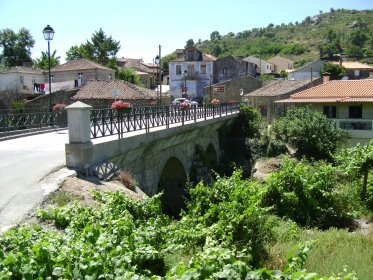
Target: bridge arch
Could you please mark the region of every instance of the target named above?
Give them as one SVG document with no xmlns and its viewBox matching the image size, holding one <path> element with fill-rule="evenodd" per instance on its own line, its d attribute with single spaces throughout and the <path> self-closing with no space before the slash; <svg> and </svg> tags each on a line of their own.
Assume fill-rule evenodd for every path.
<svg viewBox="0 0 373 280">
<path fill-rule="evenodd" d="M 206 154 L 207 165 L 208 169 L 212 169 L 216 170 L 216 169 L 218 166 L 218 156 L 215 148 L 213 144 L 211 143 L 207 146 L 206 150 L 205 154 Z"/>
<path fill-rule="evenodd" d="M 183 209 L 185 205 L 185 199 L 187 196 L 187 192 L 185 186 L 187 179 L 187 173 L 181 161 L 175 157 L 170 157 L 164 165 L 159 180 L 158 184 L 157 193 L 164 192 L 161 198 L 163 211 L 167 214 L 174 217 L 178 217 L 180 213 L 181 209 Z"/>
</svg>

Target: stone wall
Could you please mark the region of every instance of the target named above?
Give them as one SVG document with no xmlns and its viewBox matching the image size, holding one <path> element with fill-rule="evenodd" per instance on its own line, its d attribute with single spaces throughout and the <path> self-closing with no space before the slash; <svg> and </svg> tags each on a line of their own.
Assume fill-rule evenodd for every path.
<svg viewBox="0 0 373 280">
<path fill-rule="evenodd" d="M 232 56 L 227 56 L 223 58 L 220 58 L 214 62 L 214 73 L 213 75 L 214 79 L 213 83 L 217 83 L 233 79 L 244 76 L 256 76 L 255 65 L 246 61 L 237 58 Z"/>
<path fill-rule="evenodd" d="M 70 98 L 76 94 L 78 90 L 74 89 L 75 90 L 53 92 L 52 95 L 52 104 L 64 104 L 69 105 L 76 101 L 74 101 Z M 27 102 L 26 107 L 26 108 L 33 109 L 43 109 L 43 108 L 47 110 L 49 109 L 49 94 L 44 94 L 46 95 L 40 96 Z"/>
<path fill-rule="evenodd" d="M 205 87 L 205 95 L 209 97 L 211 92 L 211 99 L 218 99 L 221 103 L 232 102 L 241 102 L 240 90 L 242 89 L 244 94 L 248 93 L 257 89 L 261 87 L 262 83 L 261 81 L 250 76 L 242 77 L 212 85 L 212 87 L 209 86 Z M 214 92 L 214 88 L 218 87 L 224 87 L 224 92 Z"/>
</svg>

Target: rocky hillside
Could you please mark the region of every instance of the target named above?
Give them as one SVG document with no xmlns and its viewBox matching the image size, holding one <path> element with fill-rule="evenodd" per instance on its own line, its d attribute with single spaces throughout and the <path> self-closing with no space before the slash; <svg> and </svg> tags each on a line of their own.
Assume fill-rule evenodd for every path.
<svg viewBox="0 0 373 280">
<path fill-rule="evenodd" d="M 236 34 L 232 32 L 222 35 L 217 31 L 212 32 L 210 36 L 210 40 L 203 41 L 199 40 L 196 45 L 201 51 L 212 54 L 218 57 L 223 57 L 227 55 L 246 56 L 253 55 L 267 59 L 276 55 L 280 55 L 295 61 L 298 66 L 321 56 L 327 59 L 333 59 L 334 54 L 343 53 L 352 58 L 362 59 L 371 63 L 373 62 L 373 10 L 362 10 L 364 11 L 337 9 L 337 10 L 331 9 L 329 12 L 307 17 L 301 22 L 288 23 L 288 24 L 275 25 L 271 23 L 266 27 L 262 28 L 254 28 L 250 30 L 245 30 Z"/>
</svg>

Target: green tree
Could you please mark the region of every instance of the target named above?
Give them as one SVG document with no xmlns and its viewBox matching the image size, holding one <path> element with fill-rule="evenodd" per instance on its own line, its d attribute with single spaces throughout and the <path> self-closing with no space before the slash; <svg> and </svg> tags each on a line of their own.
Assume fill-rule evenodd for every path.
<svg viewBox="0 0 373 280">
<path fill-rule="evenodd" d="M 129 67 L 126 67 L 118 71 L 117 78 L 136 85 L 140 86 L 141 84 L 141 80 L 139 75 L 137 74 L 136 73 L 134 69 Z"/>
<path fill-rule="evenodd" d="M 320 56 L 321 57 L 327 59 L 333 59 L 337 53 L 338 54 L 339 54 L 343 52 L 343 50 L 341 46 L 340 38 L 334 30 L 329 29 L 323 43 L 319 46 Z"/>
<path fill-rule="evenodd" d="M 31 61 L 31 48 L 33 47 L 35 42 L 29 31 L 25 28 L 21 28 L 16 34 L 11 28 L 6 28 L 0 31 L 0 45 L 3 49 L 1 56 L 1 58 L 4 62 L 5 66 L 9 67 L 18 66 L 22 66 L 23 62 L 27 61 Z"/>
<path fill-rule="evenodd" d="M 367 191 L 367 186 L 369 171 L 373 169 L 373 141 L 370 141 L 369 144 L 362 146 L 358 145 L 354 147 L 341 149 L 339 153 L 335 157 L 336 160 L 346 172 L 354 177 L 359 177 L 363 176 L 362 193 L 362 198 L 365 199 Z"/>
<path fill-rule="evenodd" d="M 335 152 L 343 138 L 347 136 L 347 132 L 341 129 L 336 127 L 334 123 L 329 121 L 323 114 L 313 111 L 310 107 L 300 107 L 292 109 L 286 112 L 286 114 L 275 121 L 272 127 L 274 133 L 277 138 L 291 145 L 297 149 L 297 155 L 300 157 L 305 156 L 308 158 L 331 160 L 332 154 Z"/>
<path fill-rule="evenodd" d="M 259 137 L 261 127 L 264 121 L 259 111 L 255 108 L 251 106 L 245 105 L 241 105 L 240 107 L 240 111 L 238 117 L 237 117 L 234 125 L 233 134 L 238 135 L 242 135 L 242 136 L 250 138 L 255 137 Z"/>
<path fill-rule="evenodd" d="M 186 44 L 185 48 L 188 48 L 194 46 L 195 44 L 193 40 L 194 39 L 189 39 L 186 43 Z"/>
<path fill-rule="evenodd" d="M 321 75 L 327 72 L 328 73 L 331 75 L 330 78 L 332 80 L 338 80 L 342 78 L 345 74 L 346 73 L 345 69 L 341 66 L 340 65 L 329 62 L 326 62 L 323 67 L 320 71 Z"/>
<path fill-rule="evenodd" d="M 87 58 L 88 54 L 85 54 L 85 52 L 84 45 L 82 44 L 79 46 L 76 45 L 71 47 L 70 48 L 66 53 L 66 60 L 68 61 L 78 59 Z"/>
<path fill-rule="evenodd" d="M 49 69 L 49 64 L 48 53 L 43 51 L 41 57 L 34 60 L 33 63 L 37 68 L 46 70 Z M 51 69 L 52 68 L 60 64 L 60 60 L 59 62 L 60 56 L 56 56 L 56 50 L 54 50 L 50 57 L 51 64 L 50 62 Z"/>
<path fill-rule="evenodd" d="M 210 34 L 210 39 L 211 41 L 220 40 L 221 36 L 218 31 L 215 31 Z"/>
<path fill-rule="evenodd" d="M 167 70 L 168 70 L 169 66 L 169 62 L 175 59 L 176 59 L 176 55 L 175 53 L 171 53 L 171 54 L 166 55 L 162 57 L 162 69 Z"/>
<path fill-rule="evenodd" d="M 109 38 L 101 28 L 97 31 L 91 36 L 91 41 L 87 40 L 86 44 L 82 44 L 79 46 L 74 46 L 70 48 L 66 54 L 68 60 L 82 58 L 84 58 L 92 60 L 103 65 L 108 65 L 109 59 L 115 57 L 120 48 L 120 41 L 115 41 L 110 35 Z"/>
</svg>

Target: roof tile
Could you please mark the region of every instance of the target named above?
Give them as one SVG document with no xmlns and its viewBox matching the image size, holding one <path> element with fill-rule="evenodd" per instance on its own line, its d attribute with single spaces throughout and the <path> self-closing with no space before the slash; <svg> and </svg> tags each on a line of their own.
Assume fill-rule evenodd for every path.
<svg viewBox="0 0 373 280">
<path fill-rule="evenodd" d="M 81 89 L 77 93 L 72 99 L 78 100 L 89 99 L 109 99 L 111 100 L 116 99 L 133 100 L 156 99 L 156 92 L 145 88 L 140 87 L 122 80 L 107 81 L 97 80 L 91 80 Z M 114 88 L 119 91 L 119 95 L 115 98 L 113 95 Z"/>
</svg>

